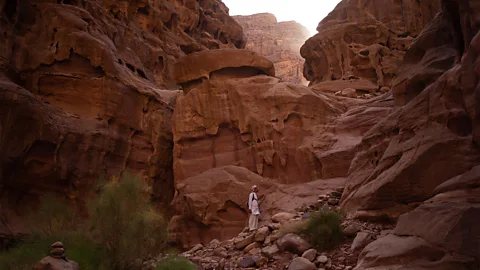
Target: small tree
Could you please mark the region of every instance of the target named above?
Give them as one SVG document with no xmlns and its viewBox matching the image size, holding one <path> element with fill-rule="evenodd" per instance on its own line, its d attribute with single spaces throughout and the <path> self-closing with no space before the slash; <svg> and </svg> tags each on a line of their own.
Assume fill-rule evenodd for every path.
<svg viewBox="0 0 480 270">
<path fill-rule="evenodd" d="M 124 269 L 135 269 L 140 267 L 142 262 L 158 254 L 166 247 L 167 241 L 167 225 L 164 219 L 155 211 L 151 205 L 147 188 L 144 182 L 140 179 L 129 174 L 125 174 L 120 180 L 115 179 L 104 186 L 102 191 L 98 197 L 90 204 L 91 222 L 91 226 L 94 238 L 100 242 L 105 248 L 108 260 L 107 264 L 109 269 L 123 270 Z"/>
</svg>

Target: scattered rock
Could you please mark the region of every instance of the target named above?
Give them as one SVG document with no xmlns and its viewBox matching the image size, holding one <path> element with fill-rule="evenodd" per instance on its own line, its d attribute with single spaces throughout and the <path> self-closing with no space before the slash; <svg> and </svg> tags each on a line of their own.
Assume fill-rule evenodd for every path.
<svg viewBox="0 0 480 270">
<path fill-rule="evenodd" d="M 268 259 L 265 257 L 261 257 L 260 259 L 256 261 L 256 266 L 260 267 L 268 263 Z"/>
<path fill-rule="evenodd" d="M 362 227 L 357 223 L 350 223 L 344 230 L 344 234 L 349 237 L 354 237 L 360 230 L 361 232 Z"/>
<path fill-rule="evenodd" d="M 256 256 L 248 256 L 246 257 L 245 257 L 239 261 L 238 266 L 241 267 L 245 268 L 252 267 L 256 265 L 256 263 L 260 258 Z"/>
<path fill-rule="evenodd" d="M 250 244 L 244 248 L 244 252 L 248 253 L 251 250 L 256 248 L 260 248 L 261 246 L 261 244 L 257 242 L 254 242 Z"/>
<path fill-rule="evenodd" d="M 319 263 L 324 264 L 328 262 L 328 257 L 324 255 L 321 255 L 317 257 L 315 261 L 317 263 Z"/>
<path fill-rule="evenodd" d="M 310 249 L 306 251 L 302 254 L 302 257 L 307 259 L 312 262 L 315 260 L 317 253 L 318 252 L 314 249 Z"/>
<path fill-rule="evenodd" d="M 213 239 L 208 245 L 208 247 L 214 249 L 220 246 L 221 242 L 217 239 Z"/>
<path fill-rule="evenodd" d="M 272 221 L 276 223 L 282 223 L 291 220 L 295 217 L 295 214 L 285 212 L 281 212 L 272 216 Z"/>
<path fill-rule="evenodd" d="M 261 250 L 261 254 L 266 257 L 268 258 L 272 258 L 273 256 L 274 255 L 279 252 L 279 250 L 278 246 L 274 244 L 274 245 L 266 247 Z"/>
<path fill-rule="evenodd" d="M 307 259 L 300 257 L 296 257 L 298 258 L 293 259 L 289 266 L 288 270 L 317 270 L 316 266 L 311 262 Z"/>
<path fill-rule="evenodd" d="M 253 243 L 254 238 L 254 234 L 251 234 L 245 237 L 240 237 L 235 239 L 234 242 L 235 248 L 239 249 L 243 249 L 244 248 L 252 243 Z"/>
<path fill-rule="evenodd" d="M 298 255 L 301 255 L 311 247 L 311 245 L 306 241 L 299 236 L 295 234 L 291 233 L 289 233 L 277 241 L 278 246 L 281 251 L 288 251 L 294 253 Z"/>
<path fill-rule="evenodd" d="M 202 244 L 198 244 L 192 248 L 189 252 L 189 253 L 193 253 L 192 254 L 202 249 L 203 249 L 203 245 Z"/>
<path fill-rule="evenodd" d="M 258 229 L 254 237 L 254 241 L 260 242 L 264 242 L 266 238 L 270 233 L 270 231 L 268 227 L 263 227 L 259 229 Z"/>
<path fill-rule="evenodd" d="M 222 258 L 227 258 L 228 256 L 227 250 L 225 248 L 221 247 L 217 248 L 213 251 L 213 253 L 214 255 Z"/>
<path fill-rule="evenodd" d="M 374 240 L 372 234 L 368 232 L 359 232 L 355 238 L 352 244 L 351 249 L 352 252 L 358 251 L 362 249 Z"/>
</svg>

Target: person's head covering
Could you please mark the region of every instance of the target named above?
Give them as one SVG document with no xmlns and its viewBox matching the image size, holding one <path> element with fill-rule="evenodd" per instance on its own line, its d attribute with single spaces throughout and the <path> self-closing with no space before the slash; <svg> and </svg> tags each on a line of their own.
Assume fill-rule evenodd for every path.
<svg viewBox="0 0 480 270">
<path fill-rule="evenodd" d="M 252 191 L 258 188 L 257 187 L 256 185 L 255 185 L 252 186 Z"/>
</svg>

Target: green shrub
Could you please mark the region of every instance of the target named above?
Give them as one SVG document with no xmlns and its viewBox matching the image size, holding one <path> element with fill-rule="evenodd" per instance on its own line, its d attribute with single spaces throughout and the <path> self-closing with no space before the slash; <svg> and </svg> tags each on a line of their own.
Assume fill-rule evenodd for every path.
<svg viewBox="0 0 480 270">
<path fill-rule="evenodd" d="M 197 269 L 195 265 L 185 258 L 178 256 L 168 256 L 168 257 L 159 262 L 156 267 L 156 270 L 195 270 Z"/>
<path fill-rule="evenodd" d="M 300 234 L 306 238 L 314 247 L 320 250 L 329 249 L 333 248 L 337 245 L 343 241 L 344 237 L 343 230 L 341 226 L 342 221 L 343 217 L 342 213 L 335 211 L 322 211 L 318 212 L 312 213 L 305 225 L 301 230 L 300 228 Z"/>
<path fill-rule="evenodd" d="M 91 222 L 91 226 L 94 239 L 98 240 L 105 248 L 106 254 L 106 262 L 109 269 L 123 270 L 124 269 L 136 269 L 141 267 L 141 262 L 158 255 L 166 247 L 167 241 L 167 224 L 163 218 L 153 208 L 150 202 L 148 188 L 142 180 L 126 173 L 120 180 L 114 180 L 106 184 L 98 197 L 90 204 Z"/>
<path fill-rule="evenodd" d="M 156 257 L 165 249 L 167 241 L 167 223 L 153 208 L 150 202 L 150 192 L 142 180 L 126 173 L 120 180 L 115 179 L 103 185 L 97 197 L 89 205 L 89 216 L 82 219 L 76 215 L 76 211 L 65 202 L 60 201 L 51 196 L 44 196 L 41 200 L 40 207 L 26 216 L 30 236 L 9 251 L 0 254 L 0 269 L 11 270 L 32 269 L 33 265 L 48 254 L 51 244 L 60 240 L 65 246 L 67 258 L 76 261 L 82 270 L 105 269 L 111 270 L 140 269 L 143 262 L 151 257 Z"/>
</svg>

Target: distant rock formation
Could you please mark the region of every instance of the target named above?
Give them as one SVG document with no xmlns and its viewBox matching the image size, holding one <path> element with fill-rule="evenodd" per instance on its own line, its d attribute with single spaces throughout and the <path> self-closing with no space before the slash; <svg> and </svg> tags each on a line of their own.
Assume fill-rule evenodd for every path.
<svg viewBox="0 0 480 270">
<path fill-rule="evenodd" d="M 269 13 L 263 13 L 246 16 L 232 16 L 242 26 L 247 39 L 246 49 L 253 51 L 265 57 L 274 63 L 277 76 L 286 82 L 302 84 L 306 85 L 308 83 L 303 74 L 303 68 L 304 60 L 300 55 L 300 49 L 306 40 L 310 35 L 309 31 L 302 25 L 294 21 L 278 22 L 275 16 Z"/>
<path fill-rule="evenodd" d="M 388 91 L 392 85 L 398 69 L 405 53 L 410 47 L 413 40 L 423 28 L 437 13 L 440 7 L 440 0 L 423 1 L 413 0 L 400 1 L 392 0 L 379 1 L 359 0 L 341 1 L 336 8 L 323 20 L 319 24 L 317 28 L 318 34 L 307 40 L 301 51 L 302 56 L 306 59 L 304 71 L 304 75 L 316 90 L 337 93 L 344 96 L 352 96 L 351 91 L 342 91 L 346 89 L 355 89 L 357 97 L 368 93 L 368 97 L 373 97 L 375 93 Z"/>
</svg>

